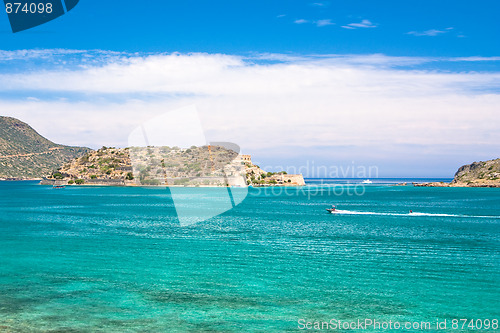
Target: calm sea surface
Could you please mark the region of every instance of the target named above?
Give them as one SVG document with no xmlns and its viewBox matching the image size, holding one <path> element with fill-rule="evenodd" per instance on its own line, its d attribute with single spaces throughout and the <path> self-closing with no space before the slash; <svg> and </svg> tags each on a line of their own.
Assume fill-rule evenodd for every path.
<svg viewBox="0 0 500 333">
<path fill-rule="evenodd" d="M 379 182 L 363 187 L 330 180 L 320 187 L 289 188 L 284 192 L 271 188 L 250 190 L 248 197 L 237 207 L 205 222 L 186 227 L 179 226 L 170 192 L 163 188 L 70 187 L 58 190 L 31 182 L 0 182 L 0 332 L 298 332 L 299 321 L 361 320 L 396 321 L 403 322 L 447 320 L 449 329 L 453 318 L 500 319 L 500 189 L 480 188 L 420 188 L 385 185 Z M 324 209 L 334 203 L 344 214 L 328 214 Z M 184 188 L 186 196 L 206 189 Z M 310 184 L 320 185 L 320 180 L 309 180 Z"/>
</svg>

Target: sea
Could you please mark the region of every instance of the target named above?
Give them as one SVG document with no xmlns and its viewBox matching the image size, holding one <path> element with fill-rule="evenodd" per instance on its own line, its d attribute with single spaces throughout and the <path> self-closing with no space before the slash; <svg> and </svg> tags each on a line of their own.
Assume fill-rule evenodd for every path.
<svg viewBox="0 0 500 333">
<path fill-rule="evenodd" d="M 106 187 L 78 186 L 56 189 L 29 181 L 0 181 L 0 332 L 289 332 L 312 331 L 350 332 L 410 331 L 421 332 L 499 332 L 500 308 L 500 188 L 437 188 L 394 185 L 404 182 L 441 180 L 373 179 L 373 184 L 361 184 L 361 179 L 308 179 L 306 187 L 287 187 L 249 188 L 242 203 L 204 221 L 185 226 L 180 224 L 173 195 L 166 187 Z M 205 193 L 210 196 L 208 188 L 180 188 L 185 198 Z M 338 213 L 330 214 L 325 210 L 336 205 Z"/>
</svg>

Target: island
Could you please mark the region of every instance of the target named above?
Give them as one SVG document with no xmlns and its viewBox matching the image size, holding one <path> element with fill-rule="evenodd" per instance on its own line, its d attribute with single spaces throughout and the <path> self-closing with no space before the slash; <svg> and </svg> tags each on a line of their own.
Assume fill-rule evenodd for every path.
<svg viewBox="0 0 500 333">
<path fill-rule="evenodd" d="M 304 186 L 305 182 L 302 174 L 289 174 L 285 171 L 275 172 L 266 171 L 252 163 L 251 156 L 238 153 L 228 148 L 215 145 L 207 145 L 184 148 L 163 146 L 159 147 L 130 147 L 126 148 L 104 147 L 96 151 L 91 151 L 78 158 L 72 159 L 42 179 L 41 184 L 61 186 L 70 185 L 129 186 L 179 186 L 202 187 L 234 186 L 238 187 L 251 186 Z"/>
</svg>

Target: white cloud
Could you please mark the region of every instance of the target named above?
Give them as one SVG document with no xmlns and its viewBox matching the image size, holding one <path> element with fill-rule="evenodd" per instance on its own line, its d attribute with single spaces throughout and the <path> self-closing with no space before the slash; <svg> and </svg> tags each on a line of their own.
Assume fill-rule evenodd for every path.
<svg viewBox="0 0 500 333">
<path fill-rule="evenodd" d="M 374 28 L 378 26 L 370 21 L 365 19 L 358 23 L 351 23 L 343 26 L 341 27 L 347 29 L 366 28 Z"/>
<path fill-rule="evenodd" d="M 471 57 L 464 57 L 450 58 L 449 61 L 462 61 L 473 62 L 492 61 L 500 61 L 500 57 L 484 57 L 475 56 Z"/>
<path fill-rule="evenodd" d="M 325 1 L 321 2 L 317 2 L 311 3 L 312 6 L 321 7 L 328 7 L 330 3 Z"/>
<path fill-rule="evenodd" d="M 47 58 L 53 58 L 53 57 L 62 55 L 81 54 L 86 53 L 86 51 L 78 50 L 54 49 L 42 50 L 38 50 L 13 50 L 12 51 L 6 50 L 0 50 L 0 61 L 21 60 Z"/>
<path fill-rule="evenodd" d="M 298 19 L 293 22 L 296 24 L 301 24 L 310 23 L 314 24 L 318 27 L 322 27 L 330 25 L 334 25 L 336 23 L 333 23 L 331 19 L 322 19 L 313 21 L 309 21 L 304 19 Z"/>
<path fill-rule="evenodd" d="M 332 22 L 331 19 L 320 19 L 322 20 L 318 20 L 314 22 L 318 27 L 321 27 L 330 25 L 334 25 L 335 23 Z"/>
<path fill-rule="evenodd" d="M 308 23 L 308 20 L 302 19 L 298 19 L 293 22 L 296 24 L 301 24 Z"/>
<path fill-rule="evenodd" d="M 453 30 L 453 27 L 449 27 L 443 30 L 432 29 L 424 31 L 411 31 L 406 34 L 408 34 L 416 36 L 436 36 L 440 35 L 445 34 Z"/>
<path fill-rule="evenodd" d="M 249 57 L 215 54 L 176 54 L 137 56 L 126 59 L 110 60 L 106 64 L 70 70 L 57 69 L 34 72 L 29 68 L 18 73 L 0 74 L 0 91 L 3 96 L 25 96 L 21 98 L 0 99 L 1 114 L 17 117 L 31 124 L 44 135 L 60 143 L 97 146 L 103 145 L 124 146 L 129 132 L 147 119 L 182 106 L 195 104 L 200 112 L 209 141 L 230 141 L 240 144 L 245 151 L 257 154 L 267 149 L 279 154 L 297 155 L 298 147 L 351 146 L 350 151 L 342 153 L 343 159 L 358 159 L 374 147 L 396 147 L 392 151 L 383 153 L 378 159 L 390 158 L 414 145 L 423 146 L 418 155 L 431 151 L 438 156 L 448 154 L 445 147 L 452 145 L 464 147 L 460 155 L 469 156 L 486 147 L 500 148 L 498 109 L 500 94 L 491 91 L 500 91 L 500 73 L 463 72 L 457 73 L 393 68 L 402 65 L 437 60 L 433 59 L 374 55 L 334 55 L 298 56 L 265 54 Z M 335 155 L 321 157 L 335 161 Z M 469 58 L 457 58 L 461 61 L 476 61 Z M 276 60 L 269 64 L 265 59 Z M 499 61 L 497 56 L 490 61 Z"/>
<path fill-rule="evenodd" d="M 0 61 L 24 60 L 23 61 L 34 59 L 39 60 L 52 60 L 65 57 L 68 58 L 73 56 L 82 58 L 91 58 L 95 61 L 100 60 L 108 60 L 111 58 L 117 59 L 126 55 L 126 53 L 106 50 L 94 50 L 90 51 L 86 50 L 62 49 L 26 49 L 22 50 L 0 50 Z"/>
</svg>

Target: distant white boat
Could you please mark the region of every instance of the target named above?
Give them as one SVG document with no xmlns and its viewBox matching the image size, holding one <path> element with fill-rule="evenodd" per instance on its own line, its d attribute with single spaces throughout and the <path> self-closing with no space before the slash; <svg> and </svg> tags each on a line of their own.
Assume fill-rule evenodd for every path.
<svg viewBox="0 0 500 333">
<path fill-rule="evenodd" d="M 365 180 L 361 182 L 364 184 L 372 184 L 372 181 L 368 179 Z"/>
</svg>

